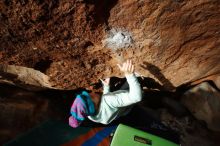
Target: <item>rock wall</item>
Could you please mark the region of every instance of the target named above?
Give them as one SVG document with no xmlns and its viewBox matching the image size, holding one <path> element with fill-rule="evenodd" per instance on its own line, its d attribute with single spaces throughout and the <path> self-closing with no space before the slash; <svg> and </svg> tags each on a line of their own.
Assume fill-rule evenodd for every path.
<svg viewBox="0 0 220 146">
<path fill-rule="evenodd" d="M 220 98 L 219 91 L 206 82 L 203 83 L 198 85 L 187 91 L 184 95 L 182 99 L 182 103 L 186 106 L 195 117 L 200 120 L 206 122 L 208 128 L 214 131 L 220 131 L 220 125 L 219 127 L 220 117 L 220 112 L 219 114 L 220 108 Z"/>
<path fill-rule="evenodd" d="M 200 0 L 196 1 L 190 0 L 92 0 L 45 0 L 15 0 L 13 1 L 5 0 L 0 1 L 0 60 L 2 64 L 18 65 L 33 68 L 42 72 L 49 76 L 53 87 L 72 89 L 85 86 L 86 87 L 93 82 L 97 82 L 99 78 L 110 76 L 122 76 L 118 70 L 116 64 L 131 58 L 136 65 L 136 70 L 139 74 L 153 78 L 169 90 L 173 90 L 176 87 L 187 82 L 194 81 L 220 72 L 219 58 L 220 52 L 220 1 L 216 0 Z M 115 51 L 111 48 L 104 47 L 102 43 L 112 28 L 120 30 L 125 30 L 132 35 L 133 43 L 131 47 L 119 49 Z"/>
</svg>

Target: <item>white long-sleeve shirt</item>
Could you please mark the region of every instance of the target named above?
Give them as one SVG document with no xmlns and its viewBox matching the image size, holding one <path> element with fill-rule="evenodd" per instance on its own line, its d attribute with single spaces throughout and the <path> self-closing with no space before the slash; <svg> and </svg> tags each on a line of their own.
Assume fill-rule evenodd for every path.
<svg viewBox="0 0 220 146">
<path fill-rule="evenodd" d="M 101 123 L 104 124 L 108 124 L 119 117 L 124 115 L 128 113 L 131 109 L 132 105 L 140 101 L 141 101 L 142 97 L 141 88 L 139 83 L 137 79 L 134 74 L 130 74 L 132 75 L 127 75 L 126 78 L 129 85 L 129 91 L 125 90 L 120 90 L 113 92 L 109 92 L 109 86 L 104 86 L 103 94 L 100 104 L 99 109 L 95 115 L 93 116 L 88 116 L 89 119 L 95 122 Z"/>
</svg>

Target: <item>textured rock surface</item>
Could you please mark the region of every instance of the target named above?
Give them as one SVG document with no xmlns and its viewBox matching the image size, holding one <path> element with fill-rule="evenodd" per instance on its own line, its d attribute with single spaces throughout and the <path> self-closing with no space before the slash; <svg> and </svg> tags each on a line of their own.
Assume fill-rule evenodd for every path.
<svg viewBox="0 0 220 146">
<path fill-rule="evenodd" d="M 220 120 L 220 93 L 213 87 L 208 83 L 206 82 L 203 83 L 198 85 L 194 87 L 185 93 L 183 99 L 182 97 L 182 101 L 184 104 L 191 112 L 196 118 L 205 122 L 206 122 L 208 128 L 214 131 L 220 131 L 220 124 L 219 126 Z"/>
<path fill-rule="evenodd" d="M 216 0 L 201 0 L 197 1 L 189 0 L 104 0 L 61 0 L 44 1 L 40 0 L 16 0 L 12 1 L 4 0 L 0 2 L 0 59 L 1 63 L 6 64 L 19 65 L 34 68 L 48 75 L 54 87 L 74 89 L 78 87 L 87 86 L 92 82 L 96 82 L 100 78 L 108 76 L 121 76 L 117 69 L 116 64 L 128 58 L 133 60 L 136 64 L 137 72 L 145 76 L 151 77 L 157 80 L 169 90 L 186 82 L 193 81 L 212 74 L 218 74 L 220 70 L 219 60 L 220 52 L 220 1 Z M 113 51 L 109 48 L 103 47 L 102 41 L 106 36 L 111 28 L 123 29 L 131 33 L 134 42 L 132 47 L 130 48 Z"/>
<path fill-rule="evenodd" d="M 35 70 L 31 68 L 24 67 L 11 65 L 0 65 L 0 82 L 7 83 L 19 86 L 24 88 L 25 89 L 34 91 L 37 90 L 41 90 L 47 88 L 51 88 L 51 84 L 50 84 L 48 76 L 47 76 L 39 71 Z"/>
</svg>

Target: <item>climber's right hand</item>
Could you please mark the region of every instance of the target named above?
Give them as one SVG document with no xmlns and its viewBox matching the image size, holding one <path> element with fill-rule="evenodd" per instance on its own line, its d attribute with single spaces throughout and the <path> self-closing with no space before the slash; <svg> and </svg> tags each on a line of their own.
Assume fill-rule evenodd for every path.
<svg viewBox="0 0 220 146">
<path fill-rule="evenodd" d="M 133 65 L 131 60 L 127 60 L 127 61 L 122 64 L 123 65 L 117 64 L 119 68 L 122 72 L 124 72 L 125 75 L 129 75 L 134 73 L 134 65 Z"/>
</svg>

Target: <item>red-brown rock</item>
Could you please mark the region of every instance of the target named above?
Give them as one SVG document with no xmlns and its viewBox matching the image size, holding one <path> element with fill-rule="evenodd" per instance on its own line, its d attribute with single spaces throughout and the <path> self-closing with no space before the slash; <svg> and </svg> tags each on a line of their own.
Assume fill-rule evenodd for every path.
<svg viewBox="0 0 220 146">
<path fill-rule="evenodd" d="M 151 77 L 157 80 L 169 90 L 173 90 L 176 87 L 184 83 L 197 80 L 204 77 L 220 72 L 219 58 L 220 52 L 220 1 L 216 0 L 201 0 L 197 1 L 189 0 L 166 0 L 162 1 L 148 0 L 75 0 L 50 1 L 30 0 L 24 2 L 17 0 L 11 1 L 5 0 L 0 2 L 0 60 L 2 64 L 7 64 L 18 65 L 37 69 L 48 75 L 53 86 L 59 88 L 64 88 L 73 89 L 79 87 L 88 86 L 92 82 L 97 82 L 99 78 L 110 76 L 121 76 L 117 68 L 116 64 L 127 59 L 132 59 L 136 65 L 136 71 L 140 74 Z M 108 33 L 108 30 L 113 28 L 127 30 L 132 35 L 133 41 L 133 46 L 129 48 L 113 51 L 112 48 L 104 48 L 102 42 Z"/>
</svg>

